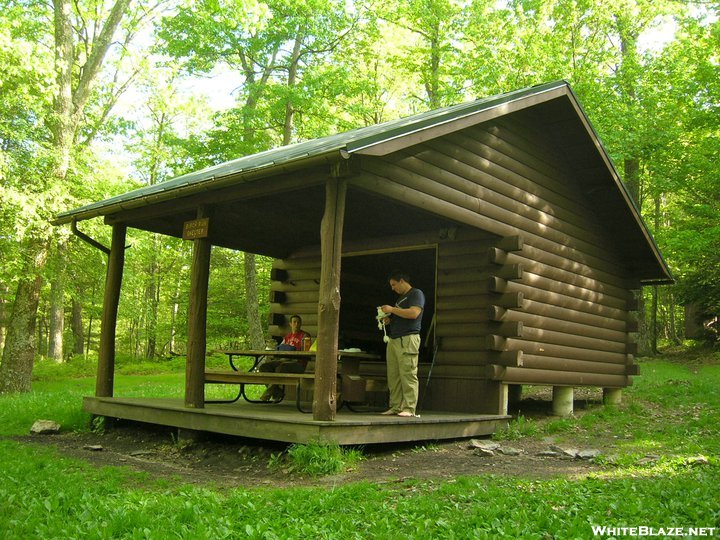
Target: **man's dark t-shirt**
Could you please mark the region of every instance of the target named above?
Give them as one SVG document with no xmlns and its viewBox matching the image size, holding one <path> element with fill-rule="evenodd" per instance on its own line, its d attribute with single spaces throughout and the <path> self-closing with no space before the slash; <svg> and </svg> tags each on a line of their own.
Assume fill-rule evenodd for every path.
<svg viewBox="0 0 720 540">
<path fill-rule="evenodd" d="M 424 293 L 419 289 L 415 288 L 411 288 L 406 294 L 401 296 L 396 302 L 395 307 L 406 309 L 412 307 L 419 307 L 421 311 L 420 315 L 415 319 L 407 319 L 394 315 L 391 316 L 391 321 L 388 330 L 388 335 L 392 338 L 397 338 L 402 336 L 420 333 L 422 316 L 424 311 L 425 299 Z"/>
</svg>

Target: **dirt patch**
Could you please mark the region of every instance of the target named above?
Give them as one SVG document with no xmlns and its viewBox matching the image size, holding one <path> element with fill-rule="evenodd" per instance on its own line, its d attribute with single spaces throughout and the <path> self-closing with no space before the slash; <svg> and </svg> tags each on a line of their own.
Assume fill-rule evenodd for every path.
<svg viewBox="0 0 720 540">
<path fill-rule="evenodd" d="M 411 479 L 424 480 L 445 480 L 467 475 L 491 474 L 535 479 L 559 477 L 580 477 L 603 469 L 590 460 L 574 458 L 561 454 L 547 455 L 554 443 L 552 439 L 525 438 L 500 442 L 501 446 L 519 455 L 507 455 L 496 452 L 491 456 L 478 455 L 468 439 L 421 443 L 369 445 L 362 448 L 364 459 L 353 469 L 339 475 L 316 478 L 304 477 L 278 467 L 267 467 L 273 456 L 287 450 L 287 444 L 206 434 L 201 440 L 178 440 L 176 431 L 166 428 L 122 421 L 101 433 L 66 433 L 20 437 L 14 439 L 29 444 L 55 447 L 61 455 L 79 459 L 97 466 L 117 466 L 147 473 L 153 478 L 165 478 L 193 484 L 241 487 L 285 487 L 319 485 L 335 485 L 353 482 L 393 483 Z"/>
</svg>

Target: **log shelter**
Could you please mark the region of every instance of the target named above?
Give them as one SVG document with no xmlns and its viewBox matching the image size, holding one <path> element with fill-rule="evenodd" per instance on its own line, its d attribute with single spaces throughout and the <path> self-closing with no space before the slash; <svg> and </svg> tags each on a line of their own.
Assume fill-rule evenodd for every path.
<svg viewBox="0 0 720 540">
<path fill-rule="evenodd" d="M 299 442 L 319 435 L 345 443 L 461 437 L 489 433 L 507 418 L 508 401 L 520 385 L 549 385 L 555 389 L 557 414 L 567 414 L 568 389 L 580 386 L 602 387 L 613 401 L 639 371 L 634 363 L 637 295 L 643 284 L 672 283 L 671 274 L 642 218 L 571 88 L 565 81 L 558 81 L 239 158 L 58 215 L 54 223 L 60 225 L 102 216 L 113 231 L 106 288 L 96 396 L 84 402 L 91 413 L 188 428 Z M 232 417 L 227 406 L 204 404 L 205 322 L 211 246 L 219 246 L 273 257 L 270 334 L 281 337 L 287 330 L 291 313 L 301 314 L 306 329 L 318 339 L 312 417 L 298 417 L 279 428 L 279 407 L 258 417 L 258 406 Z M 185 401 L 181 404 L 160 399 L 154 404 L 113 397 L 115 323 L 121 284 L 125 235 L 128 227 L 179 237 L 190 223 L 205 231 L 193 241 Z M 394 301 L 385 276 L 395 268 L 405 268 L 426 297 L 420 371 L 422 417 L 411 422 L 364 414 L 337 413 L 336 378 L 338 347 L 353 347 L 382 354 L 383 344 L 374 319 L 375 306 Z M 381 377 L 385 370 L 383 362 L 363 363 L 362 374 Z"/>
</svg>

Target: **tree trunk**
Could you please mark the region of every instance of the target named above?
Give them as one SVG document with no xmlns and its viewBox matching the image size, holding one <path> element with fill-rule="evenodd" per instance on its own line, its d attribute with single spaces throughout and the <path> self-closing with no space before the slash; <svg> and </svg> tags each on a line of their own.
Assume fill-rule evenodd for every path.
<svg viewBox="0 0 720 540">
<path fill-rule="evenodd" d="M 256 349 L 262 349 L 265 345 L 265 341 L 260 318 L 259 307 L 257 281 L 257 271 L 255 263 L 255 255 L 250 253 L 244 253 L 244 269 L 245 285 L 246 307 L 246 313 L 248 321 L 248 328 L 251 348 Z"/>
<path fill-rule="evenodd" d="M 159 272 L 157 258 L 158 243 L 157 238 L 157 234 L 152 234 L 152 248 L 147 269 L 147 278 L 145 292 L 145 327 L 147 342 L 146 340 L 145 356 L 149 359 L 157 357 L 157 325 L 159 297 Z"/>
<path fill-rule="evenodd" d="M 29 392 L 31 388 L 31 378 L 36 350 L 36 324 L 40 293 L 43 283 L 41 272 L 45 265 L 47 258 L 47 245 L 41 240 L 30 245 L 28 251 L 32 256 L 28 258 L 27 265 L 18 286 L 13 306 L 12 317 L 9 323 L 5 346 L 0 367 L 0 393 L 11 392 Z"/>
<path fill-rule="evenodd" d="M 176 344 L 175 340 L 177 332 L 177 320 L 179 309 L 180 290 L 184 271 L 181 268 L 178 272 L 175 290 L 173 298 L 173 304 L 171 316 L 170 341 L 169 342 L 169 352 L 172 356 L 176 351 Z"/>
<path fill-rule="evenodd" d="M 72 322 L 71 322 L 73 337 L 73 355 L 83 355 L 84 333 L 82 317 L 82 305 L 74 298 L 72 298 Z"/>
<path fill-rule="evenodd" d="M 63 362 L 64 309 L 65 305 L 64 297 L 66 262 L 66 252 L 67 244 L 64 242 L 58 242 L 57 247 L 57 251 L 53 253 L 55 261 L 51 283 L 51 287 L 49 317 L 49 332 L 48 357 L 58 362 Z"/>
<path fill-rule="evenodd" d="M 4 349 L 6 333 L 7 333 L 7 325 L 9 317 L 7 308 L 6 307 L 8 303 L 7 298 L 9 291 L 9 286 L 0 283 L 0 358 L 2 358 L 2 354 Z"/>
<path fill-rule="evenodd" d="M 288 75 L 287 85 L 289 90 L 290 95 L 294 86 L 296 85 L 298 66 L 302 44 L 302 38 L 299 29 L 296 37 L 291 59 Z M 289 145 L 292 139 L 293 119 L 295 111 L 292 101 L 289 97 L 286 103 L 286 111 L 283 132 L 283 145 Z"/>
</svg>

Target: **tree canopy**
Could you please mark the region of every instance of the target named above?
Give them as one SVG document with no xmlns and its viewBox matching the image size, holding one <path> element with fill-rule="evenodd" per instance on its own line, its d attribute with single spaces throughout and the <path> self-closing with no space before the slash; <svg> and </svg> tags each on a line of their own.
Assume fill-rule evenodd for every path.
<svg viewBox="0 0 720 540">
<path fill-rule="evenodd" d="M 558 79 L 568 80 L 608 149 L 678 281 L 678 286 L 655 291 L 656 336 L 671 341 L 682 339 L 682 305 L 695 304 L 707 320 L 720 311 L 718 125 L 720 31 L 719 2 L 654 0 L 198 0 L 39 2 L 32 0 L 0 0 L 0 347 L 5 349 L 0 371 L 11 365 L 21 337 L 31 358 L 52 349 L 51 319 L 73 319 L 60 333 L 66 340 L 61 356 L 97 348 L 97 309 L 104 279 L 104 257 L 48 223 L 54 213 L 143 185 L 154 184 L 197 168 L 278 146 Z M 126 354 L 157 356 L 182 350 L 188 248 L 168 238 L 136 239 L 126 279 L 137 282 L 132 298 L 121 303 L 120 347 Z M 246 272 L 222 272 L 237 306 L 210 306 L 211 340 L 249 340 L 251 317 L 244 304 L 250 269 L 257 269 L 261 287 L 266 286 L 268 261 L 218 250 L 214 255 L 217 268 L 234 269 L 244 260 Z M 210 80 L 218 70 L 234 76 L 233 107 L 218 108 L 216 94 L 203 97 L 187 92 L 191 81 Z M 85 224 L 92 236 L 106 242 L 109 232 L 97 222 Z M 268 307 L 260 294 L 260 313 Z"/>
</svg>

